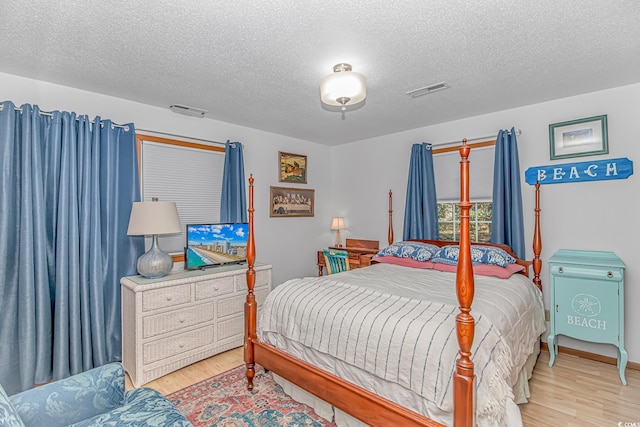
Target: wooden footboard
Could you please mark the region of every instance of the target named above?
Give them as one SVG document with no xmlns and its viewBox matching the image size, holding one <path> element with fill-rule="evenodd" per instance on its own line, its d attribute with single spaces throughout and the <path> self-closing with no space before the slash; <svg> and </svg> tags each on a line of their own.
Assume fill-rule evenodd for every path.
<svg viewBox="0 0 640 427">
<path fill-rule="evenodd" d="M 372 426 L 442 427 L 443 425 L 366 390 L 277 349 L 277 348 L 261 342 L 253 341 L 252 345 L 255 362 L 288 380 L 328 403 Z"/>
<path fill-rule="evenodd" d="M 443 426 L 421 415 L 294 357 L 256 339 L 257 305 L 254 292 L 255 279 L 254 206 L 254 180 L 252 175 L 249 179 L 249 238 L 247 248 L 248 267 L 246 277 L 248 291 L 245 303 L 245 328 L 244 357 L 249 390 L 253 389 L 256 363 L 290 381 L 303 389 L 371 426 Z M 453 386 L 454 396 L 454 427 L 470 427 L 475 425 L 475 377 L 471 354 L 475 324 L 470 312 L 474 291 L 474 285 L 469 236 L 469 167 L 468 156 L 470 150 L 465 141 L 460 149 L 461 161 L 461 200 L 459 205 L 461 209 L 461 234 L 459 259 L 456 282 L 456 290 L 461 311 L 456 318 L 456 327 L 459 349 Z M 541 241 L 539 229 L 539 186 L 536 186 L 536 218 L 534 238 L 534 283 L 540 287 L 540 259 Z M 392 199 L 390 190 L 389 195 L 389 244 L 393 242 L 392 217 Z"/>
</svg>

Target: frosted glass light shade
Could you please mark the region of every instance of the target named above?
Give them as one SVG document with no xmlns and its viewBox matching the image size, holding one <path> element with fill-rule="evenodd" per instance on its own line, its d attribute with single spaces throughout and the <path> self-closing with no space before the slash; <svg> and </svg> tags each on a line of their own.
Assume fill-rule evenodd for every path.
<svg viewBox="0 0 640 427">
<path fill-rule="evenodd" d="M 362 74 L 351 71 L 351 66 L 348 64 L 339 64 L 334 67 L 335 72 L 322 78 L 320 84 L 321 99 L 323 103 L 332 106 L 343 106 L 343 100 L 345 100 L 344 105 L 352 105 L 364 101 L 366 97 L 366 79 Z"/>
</svg>

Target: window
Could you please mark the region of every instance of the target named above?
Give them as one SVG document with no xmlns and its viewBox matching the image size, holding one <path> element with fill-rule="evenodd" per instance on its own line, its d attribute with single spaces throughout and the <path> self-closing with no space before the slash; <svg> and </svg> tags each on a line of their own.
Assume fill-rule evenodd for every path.
<svg viewBox="0 0 640 427">
<path fill-rule="evenodd" d="M 174 260 L 181 262 L 186 241 L 186 224 L 219 222 L 225 147 L 212 144 L 190 142 L 144 135 L 137 135 L 140 157 L 141 196 L 143 201 L 150 201 L 154 196 L 163 201 L 175 201 L 183 231 L 175 235 L 159 236 L 159 243 L 163 251 L 174 254 Z M 151 243 L 151 239 L 147 238 L 147 249 Z"/>
<path fill-rule="evenodd" d="M 471 144 L 472 149 L 469 156 L 470 166 L 470 199 L 472 206 L 470 213 L 470 236 L 472 242 L 489 242 L 491 233 L 493 180 L 494 145 L 489 146 L 485 143 Z M 446 148 L 448 149 L 434 149 L 433 153 L 434 161 L 434 171 L 438 204 L 439 235 L 441 240 L 459 240 L 459 231 L 460 210 L 458 206 L 460 196 L 459 169 L 460 158 L 457 149 Z"/>
<path fill-rule="evenodd" d="M 491 232 L 492 208 L 492 202 L 472 202 L 472 206 L 470 210 L 470 240 L 473 242 L 490 242 Z M 438 202 L 439 236 L 441 240 L 449 240 L 458 241 L 460 237 L 459 223 L 460 215 L 460 209 L 457 202 Z"/>
</svg>

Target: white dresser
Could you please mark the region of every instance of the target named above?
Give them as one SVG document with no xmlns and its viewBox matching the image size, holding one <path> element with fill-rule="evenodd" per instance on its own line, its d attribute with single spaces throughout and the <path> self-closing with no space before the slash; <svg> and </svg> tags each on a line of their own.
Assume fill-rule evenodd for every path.
<svg viewBox="0 0 640 427">
<path fill-rule="evenodd" d="M 202 270 L 173 272 L 161 279 L 147 279 L 141 276 L 122 277 L 122 330 L 123 364 L 133 383 L 137 387 L 176 370 L 211 356 L 243 345 L 244 333 L 244 303 L 246 295 L 246 265 L 231 265 Z M 271 289 L 271 266 L 257 264 L 255 268 L 256 273 L 255 292 L 258 304 L 262 303 Z"/>
</svg>

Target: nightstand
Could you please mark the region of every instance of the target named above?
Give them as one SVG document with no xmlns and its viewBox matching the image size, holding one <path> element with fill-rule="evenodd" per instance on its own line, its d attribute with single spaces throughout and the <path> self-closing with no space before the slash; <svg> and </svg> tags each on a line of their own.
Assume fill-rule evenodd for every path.
<svg viewBox="0 0 640 427">
<path fill-rule="evenodd" d="M 563 335 L 589 342 L 614 344 L 618 349 L 617 365 L 622 383 L 627 385 L 624 373 L 628 358 L 624 345 L 624 264 L 613 252 L 566 250 L 559 250 L 549 259 L 550 277 L 550 333 L 548 340 L 550 355 L 549 366 L 552 366 L 558 352 L 557 343 L 557 335 Z"/>
<path fill-rule="evenodd" d="M 369 266 L 371 265 L 371 260 L 375 254 L 377 254 L 379 250 L 379 241 L 372 240 L 352 239 L 346 239 L 345 247 L 329 247 L 329 249 L 340 250 L 346 251 L 348 254 L 350 269 L 354 269 Z M 325 265 L 324 255 L 322 250 L 317 251 L 317 255 L 318 276 L 322 276 Z"/>
</svg>

